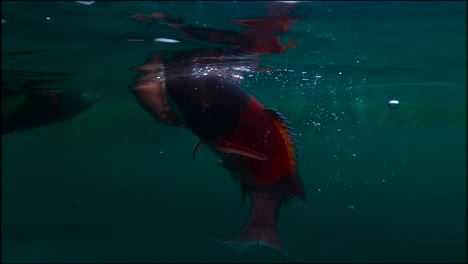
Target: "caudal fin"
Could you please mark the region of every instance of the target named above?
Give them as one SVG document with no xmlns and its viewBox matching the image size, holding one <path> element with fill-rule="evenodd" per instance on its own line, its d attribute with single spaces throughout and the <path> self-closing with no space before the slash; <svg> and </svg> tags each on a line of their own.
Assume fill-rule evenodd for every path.
<svg viewBox="0 0 468 264">
<path fill-rule="evenodd" d="M 239 233 L 227 239 L 216 239 L 214 240 L 232 246 L 240 248 L 247 248 L 259 245 L 266 246 L 278 250 L 286 257 L 288 256 L 287 250 L 281 241 L 275 229 L 276 223 L 276 217 L 280 207 L 283 202 L 295 198 L 304 203 L 306 199 L 302 181 L 296 174 L 292 173 L 282 177 L 277 181 L 271 184 L 255 186 L 248 186 L 246 190 L 250 193 L 251 211 L 247 223 Z"/>
<path fill-rule="evenodd" d="M 212 239 L 215 241 L 231 246 L 239 248 L 244 249 L 260 245 L 269 247 L 279 251 L 286 257 L 288 257 L 288 253 L 287 250 L 282 243 L 274 227 L 253 226 L 249 224 L 247 224 L 242 231 L 235 235 L 229 238 L 225 239 Z"/>
</svg>

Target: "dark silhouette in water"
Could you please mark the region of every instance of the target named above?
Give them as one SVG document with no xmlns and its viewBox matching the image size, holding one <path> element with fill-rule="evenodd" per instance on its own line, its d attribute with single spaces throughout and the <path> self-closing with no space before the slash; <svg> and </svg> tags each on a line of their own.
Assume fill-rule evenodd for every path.
<svg viewBox="0 0 468 264">
<path fill-rule="evenodd" d="M 73 74 L 67 73 L 48 73 L 27 71 L 7 70 L 2 70 L 2 88 L 1 92 L 2 110 L 2 135 L 52 124 L 67 120 L 83 112 L 93 105 L 100 99 L 96 93 L 79 91 L 52 89 L 46 87 L 53 85 Z M 24 55 L 30 52 L 20 53 Z"/>
</svg>

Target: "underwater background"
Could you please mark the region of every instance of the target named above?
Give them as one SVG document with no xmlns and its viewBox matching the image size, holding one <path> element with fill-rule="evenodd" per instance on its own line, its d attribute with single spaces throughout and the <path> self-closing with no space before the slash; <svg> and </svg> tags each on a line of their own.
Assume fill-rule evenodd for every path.
<svg viewBox="0 0 468 264">
<path fill-rule="evenodd" d="M 145 62 L 151 52 L 173 52 L 186 49 L 215 47 L 219 44 L 183 36 L 178 28 L 131 19 L 137 13 L 167 12 L 183 18 L 186 24 L 223 30 L 242 31 L 229 20 L 264 16 L 267 2 L 145 1 L 97 1 L 85 4 L 74 1 L 2 1 L 2 79 L 7 78 L 4 69 L 43 72 L 72 72 L 74 76 L 51 84 L 51 88 L 92 91 L 102 96 L 100 102 L 71 120 L 2 136 L 1 262 L 350 262 L 466 262 L 466 1 L 361 2 L 347 1 L 290 3 L 302 17 L 279 35 L 283 43 L 292 38 L 295 45 L 281 53 L 259 55 L 260 65 L 280 70 L 247 74 L 240 85 L 266 106 L 275 108 L 289 120 L 299 142 L 299 173 L 303 180 L 308 198 L 308 207 L 282 206 L 278 218 L 278 233 L 290 252 L 288 258 L 273 250 L 263 247 L 240 250 L 213 242 L 209 239 L 225 237 L 240 230 L 249 213 L 248 206 L 241 207 L 241 191 L 209 150 L 201 149 L 195 162 L 191 158 L 196 136 L 183 127 L 170 127 L 156 121 L 138 105 L 129 90 L 137 74 L 131 68 Z M 399 100 L 399 107 L 389 107 L 388 100 Z M 155 38 L 173 39 L 178 41 L 155 42 Z"/>
</svg>

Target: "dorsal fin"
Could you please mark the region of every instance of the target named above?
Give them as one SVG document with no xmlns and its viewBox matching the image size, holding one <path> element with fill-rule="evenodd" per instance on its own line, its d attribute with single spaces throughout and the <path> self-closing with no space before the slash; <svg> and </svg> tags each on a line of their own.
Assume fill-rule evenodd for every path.
<svg viewBox="0 0 468 264">
<path fill-rule="evenodd" d="M 286 119 L 283 115 L 282 115 L 275 109 L 270 108 L 266 108 L 266 110 L 269 114 L 272 119 L 279 130 L 287 148 L 289 160 L 290 160 L 292 167 L 291 173 L 288 174 L 286 179 L 288 187 L 286 195 L 287 202 L 291 198 L 295 197 L 305 203 L 306 201 L 305 193 L 302 181 L 298 175 L 297 168 L 298 167 L 297 160 L 298 155 L 297 150 L 298 148 L 294 145 L 298 142 L 293 138 L 294 135 L 291 131 L 290 123 Z"/>
<path fill-rule="evenodd" d="M 297 154 L 297 147 L 294 145 L 298 142 L 293 138 L 294 134 L 291 131 L 290 122 L 288 122 L 284 116 L 279 113 L 276 109 L 266 108 L 266 110 L 270 116 L 273 120 L 276 126 L 279 130 L 284 141 L 286 145 L 291 164 L 293 169 L 293 173 L 296 173 L 297 169 L 297 163 L 296 159 L 298 155 Z"/>
</svg>

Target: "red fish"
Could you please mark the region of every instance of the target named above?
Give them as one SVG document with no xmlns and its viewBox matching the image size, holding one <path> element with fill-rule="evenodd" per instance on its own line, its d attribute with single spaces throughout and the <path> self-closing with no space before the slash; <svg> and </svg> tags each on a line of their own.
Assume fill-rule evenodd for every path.
<svg viewBox="0 0 468 264">
<path fill-rule="evenodd" d="M 233 51 L 241 53 L 247 53 L 253 55 L 279 53 L 283 52 L 290 48 L 294 47 L 294 41 L 290 39 L 286 44 L 282 44 L 280 36 L 275 33 L 277 31 L 283 32 L 288 31 L 291 24 L 299 20 L 303 16 L 292 16 L 290 13 L 295 5 L 280 3 L 270 3 L 266 5 L 268 13 L 267 17 L 260 17 L 245 19 L 234 19 L 229 21 L 247 27 L 247 32 L 241 32 L 204 27 L 198 27 L 184 23 L 182 19 L 169 13 L 163 13 L 155 12 L 151 14 L 138 13 L 130 18 L 137 20 L 143 20 L 152 23 L 155 18 L 162 18 L 156 23 L 180 29 L 182 35 L 196 39 L 219 44 L 231 45 Z"/>
<path fill-rule="evenodd" d="M 276 230 L 276 217 L 282 203 L 297 198 L 305 203 L 305 193 L 301 178 L 297 174 L 296 151 L 288 123 L 276 110 L 265 108 L 262 104 L 236 84 L 222 76 L 208 72 L 194 74 L 193 68 L 197 67 L 196 60 L 180 59 L 180 63 L 175 62 L 167 64 L 164 68 L 164 77 L 165 83 L 162 87 L 164 96 L 171 110 L 186 127 L 198 136 L 200 140 L 194 147 L 194 158 L 196 150 L 203 144 L 211 148 L 220 159 L 220 163 L 227 169 L 235 180 L 240 184 L 244 199 L 246 194 L 250 195 L 251 211 L 248 222 L 239 233 L 228 238 L 215 240 L 231 245 L 242 247 L 254 246 L 258 244 L 268 246 L 278 250 L 287 256 L 287 250 L 280 240 Z M 145 71 L 144 76 L 151 76 L 151 65 L 158 65 L 153 61 L 143 67 Z M 153 73 L 160 74 L 160 68 Z"/>
<path fill-rule="evenodd" d="M 275 31 L 289 31 L 290 24 L 299 20 L 301 17 L 259 17 L 261 18 L 243 19 L 239 19 L 231 20 L 230 22 L 245 26 L 252 29 L 256 30 Z"/>
<path fill-rule="evenodd" d="M 278 53 L 284 52 L 285 50 L 294 46 L 293 40 L 289 40 L 285 45 L 280 43 L 280 37 L 268 31 L 258 32 L 253 31 L 251 32 L 239 32 L 200 27 L 196 27 L 183 24 L 174 23 L 158 22 L 161 24 L 176 28 L 180 28 L 184 31 L 183 35 L 209 42 L 230 45 L 234 46 L 233 51 L 254 55 Z"/>
</svg>

